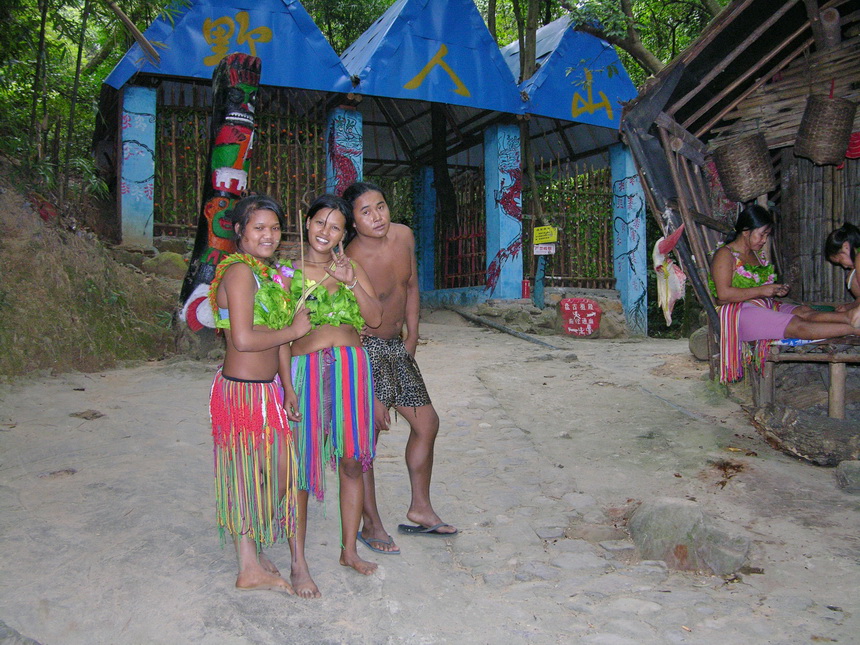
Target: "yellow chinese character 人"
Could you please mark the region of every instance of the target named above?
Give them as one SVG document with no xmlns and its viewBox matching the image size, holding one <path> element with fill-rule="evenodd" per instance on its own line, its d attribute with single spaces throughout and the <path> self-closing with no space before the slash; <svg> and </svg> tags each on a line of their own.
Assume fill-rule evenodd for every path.
<svg viewBox="0 0 860 645">
<path fill-rule="evenodd" d="M 448 52 L 447 46 L 443 42 L 437 52 L 424 67 L 419 73 L 403 86 L 406 89 L 417 89 L 424 81 L 427 76 L 434 67 L 438 66 L 445 71 L 454 83 L 456 88 L 452 91 L 462 96 L 469 97 L 470 93 L 468 89 L 463 83 L 450 66 L 445 62 L 444 58 Z"/>
<path fill-rule="evenodd" d="M 208 66 L 216 65 L 228 52 L 228 46 L 233 34 L 235 30 L 235 24 L 232 18 L 225 16 L 213 21 L 208 18 L 204 21 L 202 30 L 204 39 L 211 45 L 213 54 L 204 59 L 204 64 Z"/>
</svg>

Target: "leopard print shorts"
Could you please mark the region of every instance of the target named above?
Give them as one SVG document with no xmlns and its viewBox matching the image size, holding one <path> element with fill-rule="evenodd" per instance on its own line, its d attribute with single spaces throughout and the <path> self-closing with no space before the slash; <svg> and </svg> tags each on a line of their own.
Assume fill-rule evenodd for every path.
<svg viewBox="0 0 860 645">
<path fill-rule="evenodd" d="M 363 345 L 370 359 L 373 378 L 374 394 L 386 407 L 407 407 L 412 408 L 428 405 L 431 401 L 416 361 L 407 351 L 401 338 L 384 339 L 366 335 L 363 339 Z"/>
</svg>

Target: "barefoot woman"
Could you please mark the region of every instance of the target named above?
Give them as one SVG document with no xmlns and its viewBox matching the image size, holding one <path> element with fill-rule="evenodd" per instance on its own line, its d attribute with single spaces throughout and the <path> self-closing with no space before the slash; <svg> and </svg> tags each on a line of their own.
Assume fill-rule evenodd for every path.
<svg viewBox="0 0 860 645">
<path fill-rule="evenodd" d="M 808 307 L 791 305 L 774 299 L 788 295 L 789 285 L 777 283 L 775 267 L 768 259 L 765 249 L 773 227 L 773 220 L 769 211 L 759 205 L 751 204 L 742 210 L 738 217 L 734 232 L 714 254 L 711 264 L 711 289 L 719 307 L 720 325 L 721 382 L 731 382 L 742 378 L 744 369 L 743 342 L 795 338 L 812 340 L 860 334 L 860 310 L 853 312 L 817 312 Z M 763 360 L 764 343 L 756 347 L 759 360 Z"/>
<path fill-rule="evenodd" d="M 238 252 L 225 258 L 219 265 L 210 292 L 217 327 L 225 329 L 226 354 L 223 366 L 216 374 L 211 393 L 210 404 L 215 454 L 217 521 L 223 541 L 225 532 L 233 537 L 239 561 L 239 572 L 235 587 L 242 589 L 273 589 L 293 593 L 292 588 L 262 552 L 261 547 L 284 541 L 293 534 L 295 519 L 295 457 L 287 419 L 275 379 L 279 365 L 279 348 L 307 333 L 311 329 L 307 311 L 300 311 L 289 326 L 292 309 L 285 291 L 270 278 L 273 269 L 265 263 L 273 255 L 280 241 L 283 217 L 277 204 L 265 196 L 250 196 L 238 201 L 230 217 L 237 239 Z"/>
<path fill-rule="evenodd" d="M 293 583 L 300 597 L 318 597 L 320 593 L 307 571 L 304 554 L 309 492 L 321 500 L 324 495 L 324 469 L 330 465 L 338 469 L 341 524 L 342 529 L 340 563 L 364 574 L 371 574 L 378 565 L 361 559 L 356 552 L 356 539 L 363 503 L 363 471 L 369 467 L 373 457 L 372 419 L 373 399 L 369 361 L 358 334 L 364 325 L 379 326 L 382 315 L 381 306 L 362 268 L 343 254 L 343 239 L 352 226 L 352 212 L 341 198 L 324 194 L 311 205 L 305 223 L 307 241 L 303 262 L 294 268 L 290 262 L 282 270 L 286 286 L 295 302 L 310 288 L 307 304 L 313 331 L 291 344 L 292 363 L 286 363 L 284 351 L 280 372 L 288 401 L 297 398 L 300 421 L 291 423 L 299 461 L 298 521 L 293 560 Z M 294 574 L 303 568 L 305 573 L 301 580 Z"/>
</svg>

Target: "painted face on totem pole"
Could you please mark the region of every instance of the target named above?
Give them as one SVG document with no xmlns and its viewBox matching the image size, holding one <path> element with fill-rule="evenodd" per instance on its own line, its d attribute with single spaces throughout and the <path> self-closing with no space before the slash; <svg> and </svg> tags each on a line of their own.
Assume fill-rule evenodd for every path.
<svg viewBox="0 0 860 645">
<path fill-rule="evenodd" d="M 216 264 L 225 255 L 231 253 L 235 250 L 235 244 L 233 240 L 233 229 L 228 216 L 234 202 L 230 197 L 220 196 L 214 196 L 208 200 L 204 206 L 204 214 L 209 225 L 209 232 L 208 245 L 211 250 L 205 261 Z"/>
<path fill-rule="evenodd" d="M 211 281 L 214 276 L 215 267 L 224 256 L 236 250 L 232 227 L 226 216 L 236 202 L 247 191 L 249 162 L 254 137 L 255 108 L 261 71 L 261 59 L 242 53 L 231 53 L 220 60 L 212 76 L 212 99 L 211 154 L 209 160 L 208 175 L 203 187 L 203 201 L 196 239 L 189 268 L 180 295 L 183 301 L 187 300 L 196 288 Z"/>
<path fill-rule="evenodd" d="M 244 125 L 251 128 L 254 128 L 254 119 L 257 88 L 240 83 L 229 89 L 227 93 L 226 116 L 226 121 L 230 123 Z"/>
</svg>

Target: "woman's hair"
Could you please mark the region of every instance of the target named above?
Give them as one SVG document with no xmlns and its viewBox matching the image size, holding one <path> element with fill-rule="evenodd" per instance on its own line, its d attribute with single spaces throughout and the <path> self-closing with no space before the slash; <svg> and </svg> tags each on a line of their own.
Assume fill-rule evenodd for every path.
<svg viewBox="0 0 860 645">
<path fill-rule="evenodd" d="M 726 243 L 733 242 L 742 232 L 756 229 L 767 226 L 773 226 L 774 222 L 773 217 L 769 210 L 757 204 L 750 204 L 741 211 L 738 216 L 734 231 L 727 236 Z"/>
<path fill-rule="evenodd" d="M 252 213 L 258 210 L 269 210 L 275 213 L 281 227 L 285 228 L 285 219 L 281 207 L 271 198 L 265 195 L 260 195 L 252 194 L 241 199 L 235 204 L 228 217 L 235 232 L 235 225 L 239 224 L 239 232 L 238 237 L 245 228 Z"/>
<path fill-rule="evenodd" d="M 343 243 L 345 246 L 351 240 L 355 233 L 353 224 L 354 220 L 350 203 L 344 199 L 333 194 L 326 193 L 317 197 L 309 208 L 306 218 L 306 222 L 312 218 L 316 213 L 323 209 L 330 209 L 338 211 L 342 213 L 345 219 L 345 225 Z"/>
<path fill-rule="evenodd" d="M 831 232 L 826 238 L 824 249 L 825 258 L 829 259 L 839 254 L 844 243 L 849 241 L 849 252 L 852 262 L 854 262 L 857 251 L 860 246 L 860 228 L 852 223 L 845 222 L 843 225 Z"/>
<path fill-rule="evenodd" d="M 355 182 L 346 189 L 343 194 L 343 199 L 346 200 L 351 208 L 354 204 L 355 200 L 363 194 L 368 192 L 375 191 L 380 193 L 385 201 L 387 202 L 387 198 L 383 190 L 376 184 L 369 182 Z"/>
</svg>

